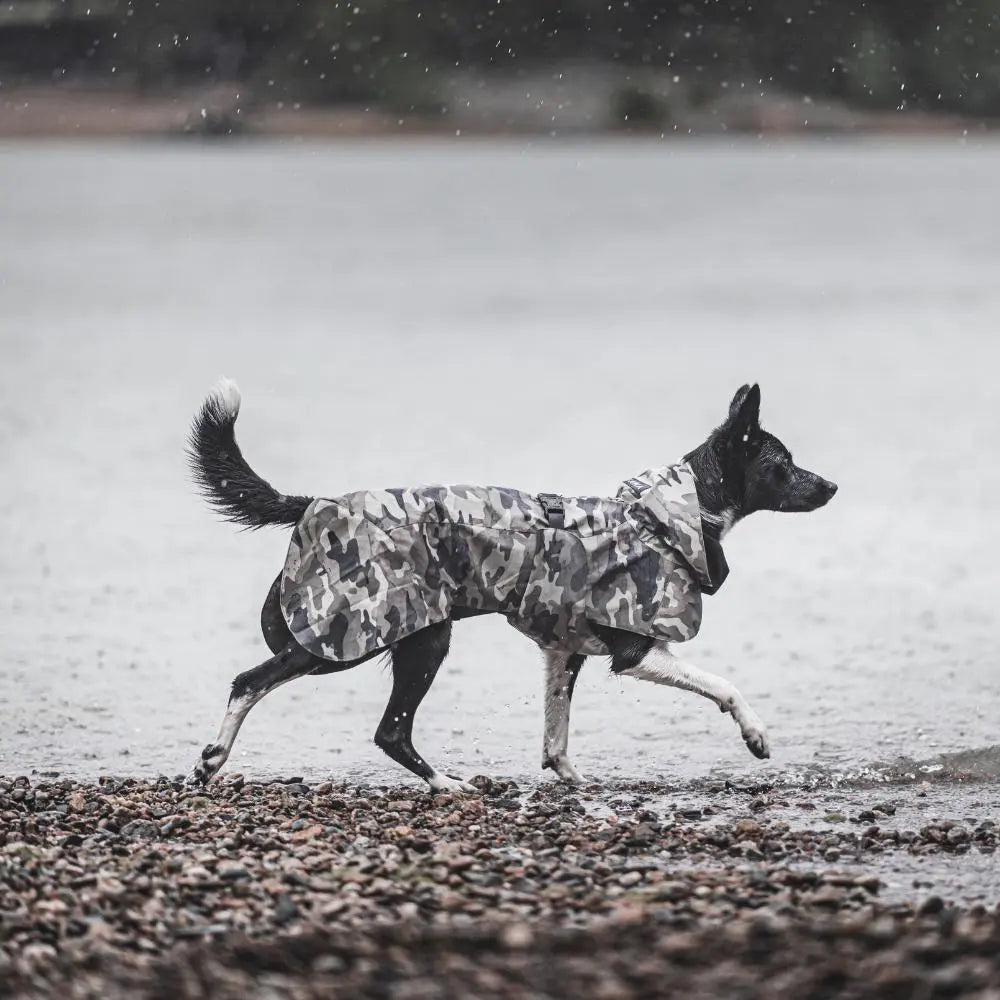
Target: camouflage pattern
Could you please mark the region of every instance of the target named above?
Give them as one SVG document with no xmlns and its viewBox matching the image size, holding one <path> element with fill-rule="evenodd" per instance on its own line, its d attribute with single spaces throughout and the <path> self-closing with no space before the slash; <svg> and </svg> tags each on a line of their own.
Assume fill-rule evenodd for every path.
<svg viewBox="0 0 1000 1000">
<path fill-rule="evenodd" d="M 565 497 L 563 527 L 552 527 L 538 498 L 504 487 L 439 486 L 359 492 L 312 502 L 294 531 L 281 582 L 281 605 L 294 638 L 312 654 L 340 662 L 357 659 L 450 616 L 453 607 L 496 612 L 543 647 L 598 656 L 609 652 L 587 624 L 592 621 L 669 641 L 692 639 L 700 626 L 702 586 L 710 585 L 694 476 L 686 464 L 649 471 L 623 483 L 616 498 Z"/>
</svg>

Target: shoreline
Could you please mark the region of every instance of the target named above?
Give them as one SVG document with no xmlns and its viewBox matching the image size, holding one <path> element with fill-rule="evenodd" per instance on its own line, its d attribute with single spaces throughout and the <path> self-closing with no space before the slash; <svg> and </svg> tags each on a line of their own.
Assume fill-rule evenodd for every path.
<svg viewBox="0 0 1000 1000">
<path fill-rule="evenodd" d="M 453 112 L 435 115 L 415 112 L 399 113 L 380 105 L 318 104 L 279 100 L 253 101 L 238 84 L 182 88 L 168 92 L 144 93 L 125 87 L 63 87 L 40 84 L 15 84 L 0 87 L 0 139 L 80 138 L 84 139 L 169 138 L 354 140 L 375 138 L 428 139 L 628 139 L 634 141 L 681 141 L 691 138 L 775 137 L 852 138 L 958 138 L 990 135 L 996 130 L 991 120 L 946 113 L 869 111 L 787 95 L 731 107 L 707 108 L 662 125 L 619 126 L 609 120 L 536 121 L 523 115 L 515 105 L 502 105 L 478 112 L 463 111 L 461 102 Z"/>
<path fill-rule="evenodd" d="M 255 783 L 232 774 L 200 791 L 168 779 L 103 778 L 98 783 L 0 778 L 0 996 L 180 997 L 321 996 L 337 986 L 352 996 L 545 996 L 576 990 L 607 997 L 628 996 L 666 982 L 679 995 L 809 996 L 839 978 L 850 996 L 886 995 L 880 989 L 942 983 L 943 995 L 1000 987 L 1000 890 L 971 905 L 929 885 L 891 886 L 885 874 L 896 866 L 994 866 L 1000 835 L 994 805 L 970 813 L 988 782 L 963 803 L 967 816 L 912 826 L 918 796 L 933 797 L 933 787 L 879 788 L 880 802 L 855 791 L 838 791 L 844 813 L 823 812 L 833 800 L 806 791 L 722 786 L 695 798 L 646 782 L 572 788 L 548 783 L 524 791 L 508 780 L 475 778 L 482 796 L 429 795 L 412 786 L 372 787 L 294 780 Z"/>
</svg>

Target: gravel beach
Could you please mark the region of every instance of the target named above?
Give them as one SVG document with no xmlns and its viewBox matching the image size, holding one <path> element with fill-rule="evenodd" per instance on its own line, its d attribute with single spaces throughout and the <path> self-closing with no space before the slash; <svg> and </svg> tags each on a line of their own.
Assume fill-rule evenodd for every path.
<svg viewBox="0 0 1000 1000">
<path fill-rule="evenodd" d="M 918 784 L 896 787 L 884 802 L 839 791 L 842 812 L 809 816 L 814 792 L 723 785 L 673 794 L 652 783 L 571 789 L 548 784 L 521 790 L 513 781 L 476 778 L 482 796 L 427 795 L 412 787 L 372 788 L 292 779 L 261 784 L 233 775 L 194 792 L 178 780 L 103 779 L 89 785 L 55 777 L 0 779 L 0 994 L 30 997 L 357 997 L 722 995 L 757 996 L 1000 996 L 1000 906 L 945 899 L 913 886 L 886 896 L 886 862 L 966 863 L 992 859 L 1000 837 L 996 815 L 931 820 L 909 829 L 910 807 L 929 792 Z"/>
</svg>

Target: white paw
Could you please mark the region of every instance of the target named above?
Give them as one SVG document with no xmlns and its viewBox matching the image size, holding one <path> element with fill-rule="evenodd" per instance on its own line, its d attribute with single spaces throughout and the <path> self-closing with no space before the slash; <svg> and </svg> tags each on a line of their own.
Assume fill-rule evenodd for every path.
<svg viewBox="0 0 1000 1000">
<path fill-rule="evenodd" d="M 190 786 L 204 786 L 216 775 L 226 761 L 228 754 L 223 747 L 217 744 L 210 744 L 203 751 L 200 759 L 196 764 L 184 782 Z"/>
<path fill-rule="evenodd" d="M 430 778 L 426 779 L 432 792 L 461 792 L 473 794 L 479 794 L 479 790 L 473 785 L 467 782 L 449 775 L 445 775 L 435 772 Z"/>
<path fill-rule="evenodd" d="M 184 784 L 189 787 L 201 787 L 205 785 L 209 779 L 202 765 L 199 762 L 185 778 Z"/>
<path fill-rule="evenodd" d="M 571 784 L 582 784 L 584 779 L 571 762 L 567 756 L 549 758 L 545 766 L 550 767 L 562 781 Z"/>
<path fill-rule="evenodd" d="M 755 714 L 751 713 L 740 720 L 741 733 L 745 743 L 752 754 L 759 759 L 765 759 L 770 757 L 770 745 L 767 731 L 763 723 Z"/>
</svg>

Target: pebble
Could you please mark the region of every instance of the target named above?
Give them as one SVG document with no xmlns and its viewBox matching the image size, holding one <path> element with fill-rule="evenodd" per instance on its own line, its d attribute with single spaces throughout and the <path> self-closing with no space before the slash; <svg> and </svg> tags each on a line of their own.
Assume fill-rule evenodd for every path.
<svg viewBox="0 0 1000 1000">
<path fill-rule="evenodd" d="M 224 863 L 218 867 L 216 873 L 220 879 L 231 881 L 248 878 L 250 878 L 250 873 L 244 865 L 239 863 Z M 203 869 L 199 869 L 199 876 L 203 871 L 207 878 L 208 873 Z"/>
<path fill-rule="evenodd" d="M 137 819 L 129 822 L 122 826 L 119 832 L 123 838 L 130 840 L 151 839 L 157 838 L 160 833 L 160 829 L 155 822 Z"/>
</svg>

